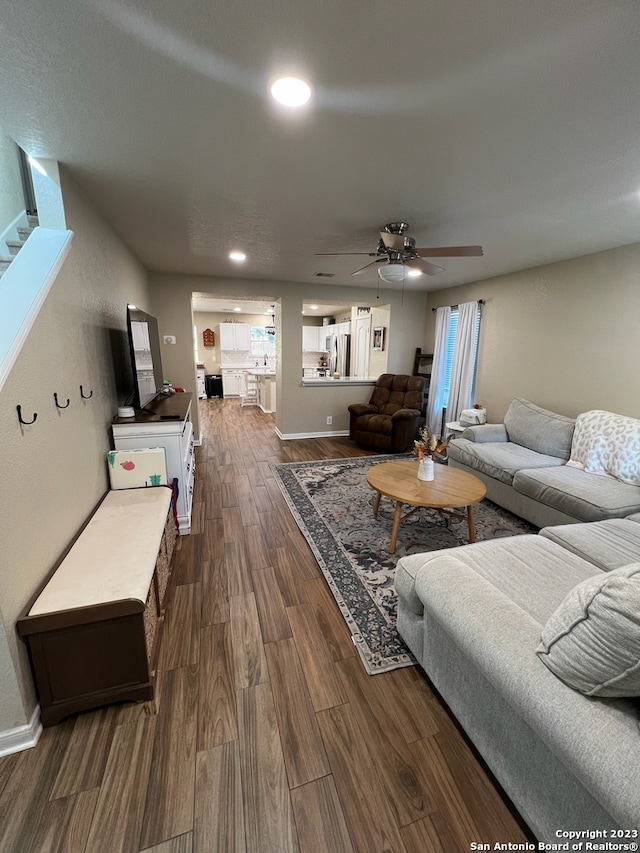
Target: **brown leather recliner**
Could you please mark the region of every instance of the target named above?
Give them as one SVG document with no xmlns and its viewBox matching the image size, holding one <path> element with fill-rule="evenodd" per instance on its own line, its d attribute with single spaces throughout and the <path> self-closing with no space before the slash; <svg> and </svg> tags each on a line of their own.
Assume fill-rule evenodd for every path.
<svg viewBox="0 0 640 853">
<path fill-rule="evenodd" d="M 425 378 L 418 376 L 395 374 L 383 374 L 378 379 L 368 404 L 352 404 L 347 407 L 350 413 L 350 429 L 349 438 L 360 445 L 390 452 L 403 452 L 411 447 L 416 436 L 422 415 Z"/>
</svg>

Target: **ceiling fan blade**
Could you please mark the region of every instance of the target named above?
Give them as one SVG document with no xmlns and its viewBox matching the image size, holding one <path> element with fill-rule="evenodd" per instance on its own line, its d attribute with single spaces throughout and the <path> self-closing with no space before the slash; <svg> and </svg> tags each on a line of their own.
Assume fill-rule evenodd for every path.
<svg viewBox="0 0 640 853">
<path fill-rule="evenodd" d="M 352 273 L 352 275 L 357 275 L 362 273 L 379 263 L 388 259 L 384 258 L 379 258 L 374 261 L 368 264 Z"/>
<path fill-rule="evenodd" d="M 448 257 L 467 256 L 472 257 L 483 256 L 483 246 L 474 246 L 433 247 L 421 248 L 416 248 L 414 251 L 422 256 L 435 257 Z"/>
<path fill-rule="evenodd" d="M 332 256 L 353 255 L 364 255 L 368 256 L 373 257 L 378 253 L 375 252 L 344 252 L 340 253 L 315 253 L 316 256 Z"/>
<path fill-rule="evenodd" d="M 415 258 L 406 262 L 406 266 L 412 269 L 416 269 L 427 275 L 436 275 L 436 274 L 444 271 L 444 268 L 434 264 L 432 264 L 428 261 L 422 258 Z"/>
<path fill-rule="evenodd" d="M 404 251 L 404 237 L 399 234 L 394 234 L 386 232 L 380 232 L 380 236 L 386 248 L 396 251 Z"/>
</svg>

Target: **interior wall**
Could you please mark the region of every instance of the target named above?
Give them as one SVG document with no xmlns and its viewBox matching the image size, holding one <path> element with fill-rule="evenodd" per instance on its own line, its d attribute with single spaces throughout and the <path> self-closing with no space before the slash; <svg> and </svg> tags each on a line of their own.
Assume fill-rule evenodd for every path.
<svg viewBox="0 0 640 853">
<path fill-rule="evenodd" d="M 370 371 L 372 375 L 378 376 L 387 372 L 388 354 L 388 344 L 387 337 L 389 333 L 390 316 L 389 307 L 384 305 L 373 307 L 371 313 L 371 330 Z M 373 329 L 381 326 L 384 330 L 384 335 L 383 350 L 378 350 L 373 349 Z M 407 373 L 412 373 L 413 362 L 411 368 L 406 370 Z M 419 342 L 416 346 L 421 346 L 423 342 Z"/>
<path fill-rule="evenodd" d="M 0 129 L 0 234 L 25 208 L 25 203 L 20 173 L 17 144 Z"/>
<path fill-rule="evenodd" d="M 192 324 L 191 293 L 232 294 L 240 298 L 257 298 L 276 303 L 276 325 L 278 330 L 277 399 L 276 426 L 284 435 L 342 432 L 348 429 L 348 413 L 346 407 L 350 402 L 365 402 L 370 398 L 371 386 L 353 386 L 335 385 L 322 388 L 303 386 L 301 381 L 303 303 L 315 301 L 389 305 L 387 372 L 412 373 L 416 346 L 424 346 L 427 295 L 423 290 L 408 291 L 385 289 L 352 287 L 284 282 L 218 278 L 201 276 L 166 274 L 151 274 L 153 313 L 159 320 L 160 335 L 177 335 L 177 346 L 163 346 L 162 356 L 165 373 L 170 373 L 173 383 L 194 391 L 195 383 L 191 328 Z M 333 416 L 332 426 L 326 424 L 327 415 Z"/>
<path fill-rule="evenodd" d="M 428 309 L 484 298 L 479 349 L 476 401 L 487 406 L 489 421 L 500 422 L 514 396 L 524 397 L 541 406 L 571 416 L 590 409 L 602 409 L 640 418 L 640 386 L 638 375 L 640 344 L 638 321 L 640 314 L 640 243 L 429 294 Z M 426 351 L 433 351 L 435 313 L 427 310 Z"/>
<path fill-rule="evenodd" d="M 25 646 L 14 631 L 17 617 L 109 487 L 105 453 L 111 448 L 110 424 L 116 409 L 116 387 L 111 346 L 112 336 L 125 334 L 127 301 L 148 309 L 148 290 L 146 273 L 61 168 L 67 224 L 74 233 L 70 251 L 0 394 L 0 462 L 5 500 L 0 503 L 1 559 L 0 564 L 0 608 L 7 642 L 0 642 L 0 732 L 27 724 L 36 703 Z M 15 405 L 21 404 L 26 419 L 37 413 L 37 421 L 31 426 L 20 427 Z M 52 398 L 55 391 L 63 404 L 69 398 L 69 407 L 58 411 Z M 80 398 L 79 386 L 92 395 L 87 401 Z"/>
</svg>

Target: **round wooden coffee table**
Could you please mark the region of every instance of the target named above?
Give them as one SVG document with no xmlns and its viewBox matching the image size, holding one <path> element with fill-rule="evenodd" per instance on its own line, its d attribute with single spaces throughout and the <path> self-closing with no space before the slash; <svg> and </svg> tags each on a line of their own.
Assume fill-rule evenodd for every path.
<svg viewBox="0 0 640 853">
<path fill-rule="evenodd" d="M 475 532 L 472 507 L 485 496 L 486 489 L 481 480 L 470 474 L 442 464 L 435 464 L 435 477 L 433 481 L 422 481 L 417 478 L 418 460 L 384 462 L 373 465 L 367 473 L 367 482 L 377 492 L 373 509 L 374 515 L 377 515 L 382 495 L 396 502 L 389 549 L 392 554 L 395 550 L 400 523 L 416 512 L 421 507 L 433 508 L 442 513 L 467 520 L 470 542 L 475 542 Z M 402 516 L 402 508 L 405 504 L 414 508 Z M 453 511 L 454 507 L 465 507 L 465 512 Z"/>
</svg>

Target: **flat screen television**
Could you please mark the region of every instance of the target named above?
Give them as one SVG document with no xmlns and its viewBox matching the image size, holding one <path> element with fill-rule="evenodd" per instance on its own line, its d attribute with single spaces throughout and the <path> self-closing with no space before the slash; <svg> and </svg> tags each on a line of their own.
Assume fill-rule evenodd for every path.
<svg viewBox="0 0 640 853">
<path fill-rule="evenodd" d="M 141 410 L 157 396 L 158 390 L 162 387 L 163 379 L 160 344 L 157 320 L 134 306 L 127 305 L 127 330 L 133 377 L 133 391 L 128 405 L 132 405 L 136 410 Z"/>
</svg>

